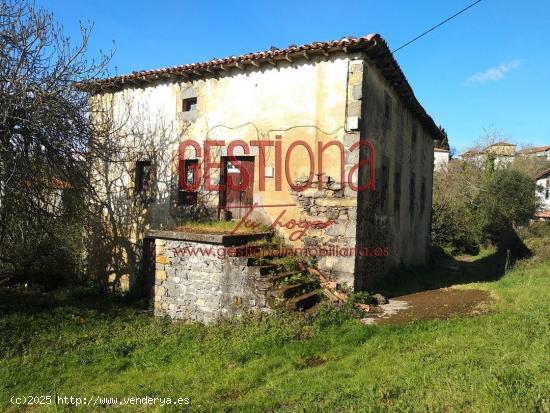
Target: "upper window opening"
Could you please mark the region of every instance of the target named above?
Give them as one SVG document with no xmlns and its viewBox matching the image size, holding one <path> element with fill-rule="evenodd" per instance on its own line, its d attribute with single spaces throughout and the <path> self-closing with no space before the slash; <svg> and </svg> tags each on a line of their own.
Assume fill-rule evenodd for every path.
<svg viewBox="0 0 550 413">
<path fill-rule="evenodd" d="M 391 121 L 391 115 L 392 107 L 391 96 L 386 92 L 384 92 L 384 120 L 386 124 L 387 127 Z"/>
<path fill-rule="evenodd" d="M 182 110 L 184 112 L 188 112 L 195 111 L 197 108 L 197 99 L 196 97 L 192 97 L 194 98 L 183 99 Z"/>
</svg>

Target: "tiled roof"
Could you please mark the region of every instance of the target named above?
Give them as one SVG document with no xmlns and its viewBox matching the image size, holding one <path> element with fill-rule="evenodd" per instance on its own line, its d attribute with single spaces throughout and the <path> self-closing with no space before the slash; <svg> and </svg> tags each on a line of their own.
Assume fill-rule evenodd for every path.
<svg viewBox="0 0 550 413">
<path fill-rule="evenodd" d="M 474 150 L 468 150 L 460 154 L 460 156 L 465 157 L 474 156 L 479 155 L 484 153 L 482 151 Z"/>
<path fill-rule="evenodd" d="M 546 176 L 546 175 L 550 175 L 550 168 L 547 169 L 541 172 L 536 175 L 535 175 L 533 179 L 536 181 Z"/>
<path fill-rule="evenodd" d="M 265 64 L 275 65 L 282 61 L 292 62 L 297 59 L 304 59 L 308 60 L 315 55 L 327 55 L 337 52 L 352 53 L 358 51 L 364 51 L 401 98 L 406 107 L 414 114 L 434 137 L 443 138 L 441 132 L 434 122 L 417 100 L 409 84 L 384 39 L 379 34 L 371 34 L 366 36 L 356 37 L 348 37 L 338 40 L 322 42 L 315 42 L 299 46 L 293 45 L 283 49 L 272 48 L 272 50 L 250 53 L 202 62 L 152 70 L 139 71 L 124 75 L 89 81 L 76 86 L 81 89 L 93 93 L 99 93 L 104 91 L 119 90 L 127 86 L 137 86 L 157 81 L 178 79 L 182 81 L 196 79 L 205 76 L 215 76 L 232 68 L 242 69 L 246 67 L 257 68 Z"/>
<path fill-rule="evenodd" d="M 334 41 L 316 42 L 299 46 L 292 45 L 284 49 L 271 48 L 267 51 L 254 52 L 236 56 L 232 56 L 203 62 L 181 65 L 165 68 L 137 71 L 128 74 L 87 82 L 88 87 L 101 86 L 109 88 L 120 86 L 127 82 L 138 81 L 151 81 L 172 76 L 190 77 L 222 71 L 235 67 L 240 68 L 251 65 L 256 66 L 261 63 L 273 63 L 294 58 L 308 58 L 308 53 L 315 54 L 322 54 L 351 49 L 355 50 L 375 45 L 378 41 L 384 42 L 379 35 L 373 34 L 362 37 L 349 37 Z"/>
<path fill-rule="evenodd" d="M 515 146 L 513 147 L 517 146 L 514 144 L 502 141 L 490 145 L 485 148 L 484 150 L 488 150 L 486 149 L 496 146 Z"/>
<path fill-rule="evenodd" d="M 535 213 L 535 217 L 539 218 L 550 219 L 550 210 L 545 210 L 547 211 L 538 211 Z"/>
<path fill-rule="evenodd" d="M 520 151 L 517 153 L 524 154 L 531 154 L 540 152 L 544 152 L 548 150 L 550 150 L 550 146 L 541 146 L 543 147 L 528 148 Z"/>
</svg>

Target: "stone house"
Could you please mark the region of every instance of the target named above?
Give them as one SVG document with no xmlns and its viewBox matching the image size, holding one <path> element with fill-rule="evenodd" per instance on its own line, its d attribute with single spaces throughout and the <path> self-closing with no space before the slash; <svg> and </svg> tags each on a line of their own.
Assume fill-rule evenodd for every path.
<svg viewBox="0 0 550 413">
<path fill-rule="evenodd" d="M 459 159 L 472 163 L 479 167 L 484 167 L 487 159 L 488 155 L 492 155 L 494 158 L 494 162 L 495 166 L 504 166 L 511 163 L 516 155 L 516 145 L 504 141 L 492 144 L 480 150 L 471 149 L 464 152 L 459 155 Z"/>
<path fill-rule="evenodd" d="M 106 198 L 120 190 L 129 202 L 142 202 L 139 214 L 140 229 L 130 221 L 132 242 L 136 244 L 150 231 L 174 228 L 201 210 L 212 219 L 247 219 L 251 222 L 272 225 L 294 246 L 313 248 L 327 247 L 360 248 L 368 253 L 337 256 L 319 256 L 318 269 L 357 290 L 367 288 L 380 278 L 401 265 L 423 265 L 428 258 L 434 157 L 434 140 L 443 138 L 440 130 L 420 104 L 384 40 L 377 34 L 270 50 L 167 68 L 141 71 L 91 82 L 80 86 L 90 93 L 93 111 L 92 123 L 99 124 L 107 113 L 111 122 L 119 124 L 116 156 L 134 150 L 134 154 L 109 165 L 109 177 L 118 170 L 117 183 L 103 191 Z M 297 235 L 298 223 L 331 222 L 327 227 L 312 226 Z M 139 267 L 131 265 L 120 271 L 120 279 L 133 276 Z M 119 256 L 130 261 L 138 256 L 126 251 Z M 229 177 L 235 182 L 249 184 L 235 189 L 229 185 Z M 105 216 L 115 213 L 108 208 L 104 208 Z"/>
<path fill-rule="evenodd" d="M 536 182 L 537 188 L 537 194 L 539 198 L 540 202 L 540 209 L 543 211 L 550 211 L 550 169 L 546 169 L 534 177 L 534 181 Z"/>
<path fill-rule="evenodd" d="M 525 149 L 518 152 L 518 155 L 535 158 L 542 159 L 550 161 L 550 146 L 541 146 L 543 147 L 538 147 Z"/>
<path fill-rule="evenodd" d="M 438 171 L 447 168 L 450 160 L 450 151 L 446 149 L 442 148 L 439 148 L 435 147 L 434 150 L 434 171 Z"/>
</svg>

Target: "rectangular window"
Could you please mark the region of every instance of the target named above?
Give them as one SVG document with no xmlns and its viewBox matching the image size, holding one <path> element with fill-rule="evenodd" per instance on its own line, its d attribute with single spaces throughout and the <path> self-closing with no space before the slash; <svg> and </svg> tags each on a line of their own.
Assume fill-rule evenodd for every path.
<svg viewBox="0 0 550 413">
<path fill-rule="evenodd" d="M 413 215 L 415 206 L 415 188 L 416 182 L 415 175 L 416 174 L 412 173 L 410 178 L 409 195 L 409 209 L 411 216 Z"/>
<path fill-rule="evenodd" d="M 193 111 L 197 109 L 197 99 L 196 97 L 192 97 L 194 98 L 183 99 L 182 106 L 182 111 L 184 112 L 188 112 Z"/>
<path fill-rule="evenodd" d="M 546 200 L 550 199 L 550 189 L 548 188 L 546 188 L 545 193 L 545 198 Z"/>
<path fill-rule="evenodd" d="M 142 193 L 146 192 L 149 188 L 151 183 L 152 176 L 152 164 L 150 160 L 144 160 L 142 161 L 137 161 L 135 171 L 135 184 L 134 188 L 136 193 Z"/>
<path fill-rule="evenodd" d="M 197 177 L 198 159 L 179 160 L 178 177 L 178 205 L 194 205 L 197 203 L 198 181 L 195 186 L 195 181 Z"/>
<path fill-rule="evenodd" d="M 391 128 L 391 122 L 392 102 L 391 97 L 385 90 L 384 95 L 384 129 L 388 129 Z"/>
<path fill-rule="evenodd" d="M 421 188 L 420 197 L 420 209 L 421 215 L 424 213 L 426 200 L 426 179 L 424 178 L 422 178 Z"/>
<path fill-rule="evenodd" d="M 399 216 L 400 210 L 401 188 L 401 173 L 396 171 L 394 175 L 394 213 Z"/>
<path fill-rule="evenodd" d="M 388 201 L 387 201 L 389 190 L 389 170 L 388 163 L 389 165 L 389 160 L 387 156 L 383 156 L 382 165 L 381 175 L 380 180 L 380 186 L 379 190 L 380 196 L 380 212 L 384 213 L 387 206 Z"/>
</svg>

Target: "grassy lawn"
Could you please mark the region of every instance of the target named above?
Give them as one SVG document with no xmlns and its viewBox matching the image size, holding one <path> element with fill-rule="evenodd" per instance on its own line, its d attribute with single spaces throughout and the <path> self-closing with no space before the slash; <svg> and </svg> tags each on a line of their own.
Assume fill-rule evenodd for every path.
<svg viewBox="0 0 550 413">
<path fill-rule="evenodd" d="M 10 404 L 10 396 L 44 395 L 121 397 L 189 397 L 189 406 L 132 406 L 80 408 L 84 411 L 289 411 L 358 412 L 550 412 L 550 261 L 523 265 L 501 277 L 490 275 L 483 281 L 475 281 L 471 275 L 484 269 L 474 262 L 449 280 L 443 272 L 424 275 L 427 284 L 436 279 L 490 290 L 496 299 L 492 312 L 485 316 L 416 322 L 405 326 L 366 326 L 335 311 L 321 313 L 314 321 L 295 316 L 254 318 L 241 322 L 227 322 L 218 326 L 176 325 L 153 319 L 148 312 L 136 305 L 128 305 L 122 298 L 99 296 L 85 290 L 45 295 L 0 292 L 0 411 L 74 411 L 66 406 L 23 407 Z M 486 260 L 491 257 L 483 254 L 478 260 Z M 491 265 L 483 265 L 490 272 Z"/>
</svg>

